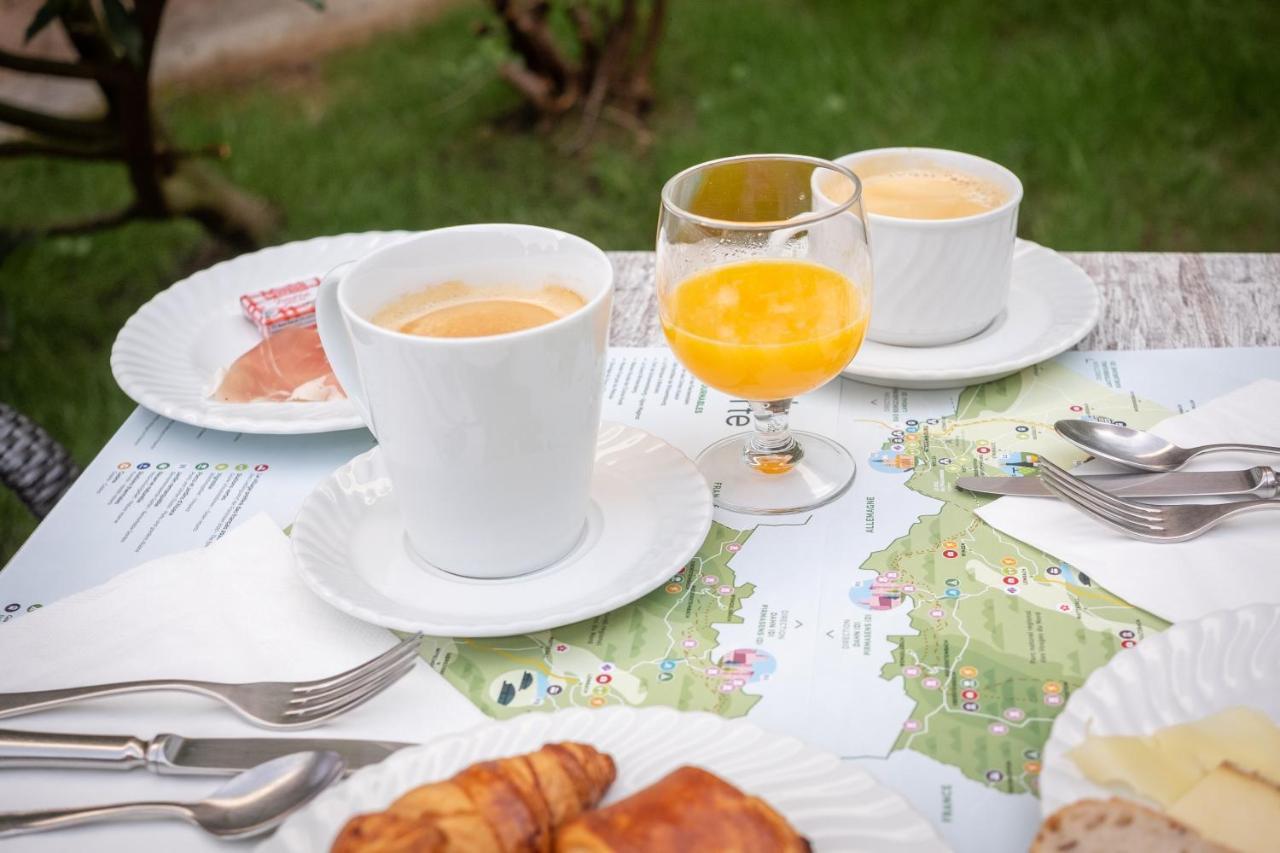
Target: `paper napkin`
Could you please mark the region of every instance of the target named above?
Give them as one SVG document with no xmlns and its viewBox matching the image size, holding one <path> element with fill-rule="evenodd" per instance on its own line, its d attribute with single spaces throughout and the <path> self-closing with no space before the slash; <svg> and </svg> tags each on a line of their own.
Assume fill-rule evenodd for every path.
<svg viewBox="0 0 1280 853">
<path fill-rule="evenodd" d="M 1280 603 L 1280 575 L 1275 562 L 1275 540 L 1280 527 L 1280 509 L 1230 519 L 1198 538 L 1183 543 L 1149 543 L 1129 538 L 1101 524 L 1062 501 L 1048 498 L 1003 497 L 978 510 L 978 515 L 994 527 L 1071 564 L 1108 591 L 1145 610 L 1172 621 L 1197 618 L 1213 611 L 1260 602 Z M 1217 398 L 1196 410 L 1164 420 L 1151 431 L 1182 446 L 1232 442 L 1280 446 L 1280 381 L 1262 380 Z M 1235 470 L 1260 465 L 1280 466 L 1280 458 L 1256 454 L 1216 453 L 1194 459 L 1183 471 Z M 1107 473 L 1127 470 L 1099 460 L 1073 468 L 1072 473 Z M 1180 502 L 1203 502 L 1215 499 L 1191 498 Z"/>
<path fill-rule="evenodd" d="M 294 573 L 288 539 L 266 515 L 258 515 L 205 549 L 163 557 L 130 570 L 109 581 L 0 626 L 0 693 L 158 677 L 179 677 L 219 681 L 302 680 L 333 674 L 358 664 L 395 644 L 394 634 L 343 614 L 315 597 Z M 0 721 L 0 728 L 46 731 L 136 735 L 147 739 L 165 731 L 189 736 L 238 737 L 290 736 L 253 726 L 213 700 L 179 694 L 146 693 L 85 702 Z M 378 697 L 339 719 L 293 736 L 375 739 L 419 742 L 477 724 L 486 718 L 423 662 L 414 671 Z M 144 771 L 23 770 L 0 770 L 0 810 L 33 809 L 147 798 L 200 798 L 219 784 L 219 778 L 158 777 Z M 227 845 L 183 824 L 161 822 L 103 825 L 6 840 L 5 850 L 227 849 Z"/>
</svg>

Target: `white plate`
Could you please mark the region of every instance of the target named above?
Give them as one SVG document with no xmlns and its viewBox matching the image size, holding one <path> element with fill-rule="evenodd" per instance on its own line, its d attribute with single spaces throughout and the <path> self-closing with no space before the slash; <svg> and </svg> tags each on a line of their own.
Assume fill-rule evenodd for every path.
<svg viewBox="0 0 1280 853">
<path fill-rule="evenodd" d="M 349 401 L 230 404 L 212 401 L 207 396 L 218 370 L 226 367 L 260 340 L 258 332 L 243 315 L 238 299 L 244 294 L 327 273 L 334 266 L 410 236 L 410 232 L 369 232 L 318 238 L 276 246 L 221 262 L 179 281 L 144 304 L 123 326 L 112 347 L 111 366 L 117 383 L 135 402 L 165 417 L 206 428 L 247 433 L 296 434 L 362 428 L 363 422 Z"/>
<path fill-rule="evenodd" d="M 1105 798 L 1121 792 L 1099 786 L 1087 780 L 1067 754 L 1091 735 L 1143 735 L 1171 725 L 1194 721 L 1230 707 L 1247 706 L 1258 709 L 1280 724 L 1280 606 L 1262 604 L 1214 613 L 1200 619 L 1179 623 L 1119 654 L 1089 677 L 1056 719 L 1045 747 L 1043 769 L 1040 779 L 1042 812 L 1046 815 L 1071 802 L 1085 798 Z"/>
<path fill-rule="evenodd" d="M 844 376 L 871 384 L 913 389 L 945 388 L 991 381 L 1050 358 L 1074 346 L 1092 330 L 1100 318 L 1101 302 L 1096 285 L 1080 267 L 1052 250 L 1027 240 L 1016 240 L 1008 306 L 989 327 L 977 335 L 953 344 L 930 347 L 905 347 L 865 341 L 852 362 L 842 371 Z"/>
<path fill-rule="evenodd" d="M 389 628 L 450 637 L 483 637 L 515 635 L 565 625 L 613 610 L 654 590 L 683 566 L 703 544 L 712 522 L 712 496 L 706 481 L 688 457 L 664 441 L 638 428 L 606 423 L 601 425 L 586 530 L 577 547 L 559 562 L 530 574 L 503 580 L 468 579 L 433 568 L 408 555 L 395 493 L 377 448 L 359 456 L 333 473 L 306 498 L 293 526 L 291 541 L 297 567 L 307 585 L 328 603 L 360 619 Z"/>
<path fill-rule="evenodd" d="M 851 763 L 806 747 L 797 739 L 768 733 L 747 722 L 665 708 L 608 708 L 599 710 L 575 709 L 548 714 L 529 714 L 501 723 L 493 723 L 396 753 L 379 764 L 362 769 L 288 819 L 276 833 L 257 848 L 260 853 L 312 853 L 328 849 L 344 823 L 355 814 L 383 809 L 411 788 L 448 777 L 474 762 L 533 751 L 548 742 L 570 740 L 588 743 L 614 756 L 619 773 L 604 802 L 614 802 L 652 783 L 681 765 L 692 764 L 712 771 L 747 792 L 764 798 L 810 840 L 816 851 L 893 851 L 923 853 L 948 850 L 929 824 L 898 794 L 878 784 L 869 774 Z"/>
</svg>

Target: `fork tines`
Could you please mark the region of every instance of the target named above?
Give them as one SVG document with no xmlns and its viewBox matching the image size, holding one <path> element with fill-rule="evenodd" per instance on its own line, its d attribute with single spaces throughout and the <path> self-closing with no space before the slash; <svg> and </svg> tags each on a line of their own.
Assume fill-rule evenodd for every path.
<svg viewBox="0 0 1280 853">
<path fill-rule="evenodd" d="M 328 678 L 296 684 L 293 688 L 294 698 L 289 700 L 290 708 L 283 713 L 286 718 L 292 718 L 298 722 L 309 721 L 317 722 L 339 716 L 365 703 L 396 682 L 414 667 L 423 634 L 416 634 L 406 638 L 386 652 L 350 670 Z"/>
<path fill-rule="evenodd" d="M 1040 457 L 1037 466 L 1040 472 L 1041 480 L 1050 490 L 1075 508 L 1111 527 L 1129 535 L 1144 538 L 1161 538 L 1165 531 L 1164 506 L 1120 498 L 1070 474 L 1044 457 Z"/>
</svg>

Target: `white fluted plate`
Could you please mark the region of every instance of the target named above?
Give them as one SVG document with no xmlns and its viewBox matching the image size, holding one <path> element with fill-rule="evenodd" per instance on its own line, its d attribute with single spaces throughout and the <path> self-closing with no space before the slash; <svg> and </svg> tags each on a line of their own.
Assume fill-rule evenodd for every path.
<svg viewBox="0 0 1280 853">
<path fill-rule="evenodd" d="M 1096 285 L 1080 267 L 1057 252 L 1030 241 L 1018 239 L 1014 252 L 1010 293 L 1006 309 L 987 328 L 973 337 L 951 344 L 926 347 L 897 346 L 866 340 L 842 375 L 875 385 L 912 389 L 949 388 L 992 381 L 1055 356 L 1077 344 L 1094 328 L 1101 316 L 1101 300 Z"/>
<path fill-rule="evenodd" d="M 204 428 L 247 433 L 290 434 L 315 433 L 359 428 L 364 425 L 351 401 L 226 403 L 208 399 L 218 373 L 260 341 L 259 333 L 243 315 L 238 299 L 244 294 L 325 274 L 337 265 L 410 236 L 411 231 L 353 233 L 294 242 L 250 253 L 213 265 L 173 284 L 140 307 L 121 328 L 111 351 L 111 368 L 120 388 L 137 403 L 165 417 Z"/>
<path fill-rule="evenodd" d="M 506 636 L 557 627 L 599 615 L 636 600 L 666 582 L 699 551 L 711 526 L 713 507 L 711 491 L 700 471 L 683 453 L 656 436 L 632 426 L 604 423 L 600 429 L 585 533 L 575 548 L 561 560 L 541 570 L 508 579 L 470 579 L 433 568 L 408 555 L 396 494 L 378 448 L 368 451 L 335 471 L 306 498 L 293 525 L 291 539 L 296 568 L 307 585 L 326 602 L 362 620 L 393 629 L 452 637 Z"/>
<path fill-rule="evenodd" d="M 1231 707 L 1246 706 L 1258 709 L 1280 724 L 1280 606 L 1263 604 L 1219 612 L 1195 620 L 1179 623 L 1119 654 L 1092 674 L 1070 700 L 1053 725 L 1044 752 L 1043 769 L 1040 778 L 1042 812 L 1047 815 L 1076 800 L 1124 794 L 1089 782 L 1067 754 L 1091 735 L 1145 735 L 1168 726 L 1194 721 Z"/>
<path fill-rule="evenodd" d="M 948 850 L 925 819 L 898 794 L 882 786 L 856 765 L 807 747 L 797 739 L 769 733 L 743 720 L 729 720 L 703 712 L 681 712 L 668 708 L 613 708 L 596 710 L 574 709 L 545 714 L 533 713 L 399 751 L 381 763 L 364 768 L 316 798 L 257 848 L 259 853 L 308 853 L 328 849 L 345 822 L 356 814 L 383 809 L 402 794 L 424 783 L 447 778 L 474 762 L 535 751 L 545 743 L 568 740 L 588 743 L 614 757 L 619 775 L 604 801 L 607 805 L 649 785 L 684 764 L 697 765 L 715 773 L 748 793 L 764 798 L 812 842 L 815 851 L 892 851 L 896 853 L 931 853 Z"/>
</svg>

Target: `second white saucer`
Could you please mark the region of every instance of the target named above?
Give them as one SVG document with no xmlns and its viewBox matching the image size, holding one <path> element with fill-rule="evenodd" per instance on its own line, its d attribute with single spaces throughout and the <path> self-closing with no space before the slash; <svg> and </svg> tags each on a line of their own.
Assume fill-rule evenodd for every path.
<svg viewBox="0 0 1280 853">
<path fill-rule="evenodd" d="M 505 636 L 556 627 L 596 616 L 642 597 L 682 568 L 704 542 L 712 521 L 712 495 L 705 480 L 688 457 L 664 441 L 638 428 L 609 423 L 601 424 L 588 517 L 582 540 L 567 556 L 547 568 L 515 578 L 495 580 L 465 578 L 423 564 L 407 553 L 397 499 L 378 448 L 368 451 L 335 471 L 306 498 L 292 528 L 292 545 L 296 566 L 306 584 L 326 602 L 360 619 L 389 628 L 438 636 L 475 637 Z"/>
<path fill-rule="evenodd" d="M 1058 355 L 1083 339 L 1096 325 L 1101 315 L 1101 301 L 1096 285 L 1080 267 L 1057 252 L 1030 241 L 1018 240 L 1014 253 L 1011 288 L 1006 309 L 986 329 L 974 336 L 951 344 L 927 347 L 894 346 L 866 340 L 851 363 L 842 372 L 847 377 L 871 384 L 910 389 L 928 389 L 958 387 L 994 380 Z"/>
</svg>

